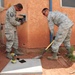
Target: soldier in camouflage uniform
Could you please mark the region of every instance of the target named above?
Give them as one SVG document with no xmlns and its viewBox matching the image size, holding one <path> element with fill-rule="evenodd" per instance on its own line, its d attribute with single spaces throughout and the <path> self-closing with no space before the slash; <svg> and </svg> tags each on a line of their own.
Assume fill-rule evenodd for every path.
<svg viewBox="0 0 75 75">
<path fill-rule="evenodd" d="M 6 15 L 5 29 L 6 43 L 6 54 L 7 52 L 6 57 L 10 59 L 12 58 L 12 57 L 10 53 L 11 53 L 12 49 L 13 46 L 15 53 L 15 54 L 20 55 L 24 54 L 20 52 L 19 53 L 18 47 L 18 43 L 17 30 L 17 26 L 19 26 L 23 23 L 20 21 L 21 22 L 17 21 L 16 20 L 16 13 L 17 11 L 21 11 L 23 8 L 22 4 L 18 3 L 18 4 L 12 6 L 7 10 Z"/>
<path fill-rule="evenodd" d="M 50 12 L 48 8 L 44 8 L 42 11 L 42 14 L 47 17 L 50 31 L 51 31 L 51 33 L 54 37 L 54 25 L 58 26 L 58 30 L 56 34 L 56 36 L 54 40 L 55 40 L 51 47 L 52 48 L 53 56 L 47 58 L 50 59 L 58 59 L 57 53 L 58 53 L 59 48 L 62 43 L 64 43 L 65 46 L 68 52 L 67 54 L 70 54 L 71 51 L 70 50 L 71 47 L 70 40 L 72 30 L 73 22 L 67 17 L 68 16 L 58 11 Z"/>
</svg>

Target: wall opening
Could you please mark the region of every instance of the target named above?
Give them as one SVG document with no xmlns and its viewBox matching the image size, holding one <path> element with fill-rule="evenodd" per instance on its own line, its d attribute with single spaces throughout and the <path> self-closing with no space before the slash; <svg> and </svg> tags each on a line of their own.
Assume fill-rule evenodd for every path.
<svg viewBox="0 0 75 75">
<path fill-rule="evenodd" d="M 75 7 L 75 0 L 61 0 L 60 3 L 61 1 L 61 6 L 64 7 Z"/>
</svg>

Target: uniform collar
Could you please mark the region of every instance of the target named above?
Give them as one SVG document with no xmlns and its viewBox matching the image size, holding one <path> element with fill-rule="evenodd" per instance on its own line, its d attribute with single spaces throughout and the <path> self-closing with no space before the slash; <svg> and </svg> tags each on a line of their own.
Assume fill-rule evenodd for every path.
<svg viewBox="0 0 75 75">
<path fill-rule="evenodd" d="M 14 12 L 16 13 L 15 7 L 13 5 L 12 7 Z"/>
</svg>

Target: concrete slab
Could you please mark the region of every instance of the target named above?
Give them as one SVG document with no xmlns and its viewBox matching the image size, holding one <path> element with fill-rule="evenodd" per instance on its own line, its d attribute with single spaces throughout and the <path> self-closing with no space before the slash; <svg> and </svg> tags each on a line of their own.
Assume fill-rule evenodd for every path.
<svg viewBox="0 0 75 75">
<path fill-rule="evenodd" d="M 23 59 L 27 62 L 21 63 L 17 60 L 18 61 L 14 64 L 11 63 L 11 61 L 7 64 L 1 72 L 0 75 L 42 75 L 42 68 L 40 59 Z"/>
</svg>

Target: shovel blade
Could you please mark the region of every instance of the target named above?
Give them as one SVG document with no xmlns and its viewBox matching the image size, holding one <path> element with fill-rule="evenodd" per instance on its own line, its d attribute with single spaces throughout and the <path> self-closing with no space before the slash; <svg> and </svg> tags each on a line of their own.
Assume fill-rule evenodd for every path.
<svg viewBox="0 0 75 75">
<path fill-rule="evenodd" d="M 41 55 L 34 57 L 34 59 L 38 59 L 42 58 L 42 55 Z"/>
</svg>

